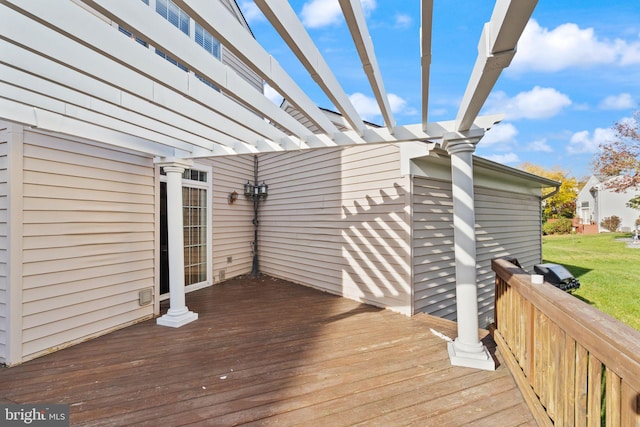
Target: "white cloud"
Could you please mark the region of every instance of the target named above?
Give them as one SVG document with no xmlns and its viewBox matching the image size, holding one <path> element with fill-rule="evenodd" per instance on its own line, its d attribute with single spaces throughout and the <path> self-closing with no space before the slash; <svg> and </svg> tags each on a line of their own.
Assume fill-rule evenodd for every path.
<svg viewBox="0 0 640 427">
<path fill-rule="evenodd" d="M 371 121 L 382 116 L 377 102 L 375 98 L 367 96 L 361 93 L 353 93 L 349 98 L 357 112 L 359 113 L 364 120 Z M 408 105 L 406 100 L 392 93 L 388 94 L 389 105 L 393 114 L 412 115 L 416 114 L 416 111 Z"/>
<path fill-rule="evenodd" d="M 519 41 L 517 52 L 509 70 L 516 71 L 526 71 L 533 70 L 538 71 L 553 72 L 573 67 L 587 67 L 595 65 L 608 64 L 627 65 L 640 63 L 640 41 L 629 42 L 619 39 L 614 40 L 602 39 L 598 37 L 593 28 L 581 28 L 575 23 L 565 23 L 551 30 L 540 26 L 536 20 L 531 19 L 527 25 Z"/>
<path fill-rule="evenodd" d="M 280 106 L 283 100 L 283 98 L 277 91 L 267 84 L 265 84 L 264 87 L 264 95 L 275 104 L 279 106 Z"/>
<path fill-rule="evenodd" d="M 517 154 L 513 153 L 507 153 L 505 154 L 497 154 L 485 156 L 482 156 L 485 158 L 492 161 L 503 164 L 512 164 L 521 162 Z"/>
<path fill-rule="evenodd" d="M 381 116 L 380 110 L 376 101 L 375 98 L 369 97 L 361 93 L 355 93 L 351 95 L 350 94 L 349 98 L 357 112 L 359 113 L 364 120 L 368 120 L 370 121 L 377 117 Z"/>
<path fill-rule="evenodd" d="M 544 88 L 537 86 L 530 91 L 518 93 L 514 98 L 509 98 L 505 92 L 500 91 L 492 93 L 487 101 L 487 108 L 490 113 L 505 113 L 505 118 L 513 120 L 524 118 L 527 119 L 542 119 L 552 117 L 556 115 L 564 108 L 568 106 L 572 103 L 569 97 L 552 88 Z"/>
<path fill-rule="evenodd" d="M 489 131 L 485 133 L 484 137 L 480 140 L 479 144 L 483 147 L 493 146 L 505 144 L 509 144 L 513 142 L 515 137 L 519 133 L 515 126 L 509 123 L 504 124 L 498 124 L 492 127 Z"/>
<path fill-rule="evenodd" d="M 338 0 L 311 0 L 303 5 L 301 13 L 301 18 L 304 25 L 309 28 L 318 28 L 335 25 L 341 22 L 342 16 L 342 12 Z M 376 0 L 361 0 L 362 7 L 365 13 L 368 13 L 376 8 Z"/>
<path fill-rule="evenodd" d="M 527 145 L 527 149 L 530 151 L 539 152 L 545 152 L 549 153 L 553 152 L 553 151 L 552 147 L 548 145 L 546 137 L 532 142 Z"/>
<path fill-rule="evenodd" d="M 570 139 L 569 145 L 567 145 L 567 150 L 570 154 L 593 153 L 598 151 L 600 144 L 612 141 L 615 137 L 615 132 L 609 128 L 597 128 L 591 133 L 586 130 L 574 133 Z"/>
<path fill-rule="evenodd" d="M 622 94 L 609 96 L 604 99 L 600 104 L 600 109 L 611 110 L 622 110 L 635 108 L 636 104 L 632 97 L 629 93 L 620 93 Z"/>
<path fill-rule="evenodd" d="M 240 5 L 243 14 L 248 23 L 251 24 L 262 21 L 266 21 L 266 19 L 260 10 L 257 6 L 253 1 L 243 1 Z"/>
<path fill-rule="evenodd" d="M 402 14 L 398 13 L 395 17 L 395 25 L 393 25 L 397 28 L 407 28 L 411 26 L 413 21 L 411 17 L 412 16 L 410 16 L 406 14 Z"/>
</svg>

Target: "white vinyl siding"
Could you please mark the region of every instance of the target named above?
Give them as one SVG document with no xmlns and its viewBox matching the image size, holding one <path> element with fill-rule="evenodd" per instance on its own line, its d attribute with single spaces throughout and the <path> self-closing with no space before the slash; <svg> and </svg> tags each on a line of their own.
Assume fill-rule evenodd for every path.
<svg viewBox="0 0 640 427">
<path fill-rule="evenodd" d="M 112 330 L 152 316 L 154 305 L 138 306 L 138 291 L 147 288 L 155 289 L 156 215 L 156 172 L 151 158 L 87 143 L 54 137 L 34 132 L 24 132 L 24 236 L 23 265 L 23 356 L 25 360 L 50 351 L 55 348 Z"/>
<path fill-rule="evenodd" d="M 525 270 L 533 271 L 533 265 L 541 262 L 542 235 L 541 224 L 541 203 L 539 197 L 481 187 L 474 188 L 475 196 L 477 270 L 479 327 L 487 327 L 494 319 L 495 274 L 491 269 L 491 262 L 492 258 L 508 256 L 516 258 Z"/>
<path fill-rule="evenodd" d="M 541 234 L 540 201 L 538 197 L 482 187 L 474 187 L 476 223 L 477 278 L 479 323 L 481 327 L 486 327 L 493 321 L 494 299 L 494 274 L 491 269 L 491 260 L 496 257 L 515 256 L 524 268 L 531 270 L 533 265 L 541 261 Z M 414 313 L 423 312 L 456 321 L 455 266 L 452 195 L 450 182 L 446 181 L 416 177 L 413 182 L 414 272 L 415 299 Z"/>
<path fill-rule="evenodd" d="M 8 357 L 7 353 L 8 339 L 8 282 L 8 213 L 8 172 L 7 168 L 8 160 L 8 136 L 6 126 L 0 121 L 0 364 L 6 364 Z"/>
<path fill-rule="evenodd" d="M 453 208 L 450 182 L 427 178 L 415 177 L 413 181 L 413 236 L 414 290 L 414 313 L 422 312 L 455 321 L 456 315 L 454 235 L 453 224 Z"/>
<path fill-rule="evenodd" d="M 260 157 L 260 181 L 265 180 L 269 187 L 269 197 L 260 206 L 260 254 L 261 270 L 266 273 L 374 305 L 389 308 L 407 315 L 411 315 L 410 261 L 411 257 L 410 240 L 408 179 L 399 175 L 399 150 L 395 145 L 383 145 L 265 155 Z"/>
<path fill-rule="evenodd" d="M 213 198 L 212 202 L 213 266 L 213 283 L 251 272 L 251 243 L 253 239 L 253 204 L 243 196 L 243 185 L 249 180 L 253 181 L 253 172 L 254 164 L 252 156 L 225 156 L 202 162 L 212 167 Z M 238 193 L 238 198 L 233 204 L 229 204 L 229 195 L 234 192 Z"/>
<path fill-rule="evenodd" d="M 259 93 L 263 93 L 263 87 L 264 83 L 262 79 L 257 75 L 236 56 L 222 45 L 221 48 L 221 59 L 222 63 L 228 66 L 236 72 L 241 77 L 255 88 Z"/>
</svg>

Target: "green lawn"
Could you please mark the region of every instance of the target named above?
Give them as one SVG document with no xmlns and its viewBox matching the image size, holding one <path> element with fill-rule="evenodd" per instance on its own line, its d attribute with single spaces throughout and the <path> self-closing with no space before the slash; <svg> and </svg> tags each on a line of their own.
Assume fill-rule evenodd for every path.
<svg viewBox="0 0 640 427">
<path fill-rule="evenodd" d="M 631 234 L 617 234 L 608 233 L 596 235 L 553 236 L 543 236 L 543 262 L 562 264 L 580 281 L 582 287 L 573 294 L 602 311 L 640 331 L 640 243 L 636 244 L 639 248 L 628 248 L 626 242 L 617 240 L 621 238 L 630 238 Z"/>
</svg>

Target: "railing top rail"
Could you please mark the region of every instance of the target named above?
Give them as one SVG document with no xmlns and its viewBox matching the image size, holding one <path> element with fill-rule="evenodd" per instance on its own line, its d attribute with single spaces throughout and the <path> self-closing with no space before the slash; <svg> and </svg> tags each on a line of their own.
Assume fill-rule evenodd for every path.
<svg viewBox="0 0 640 427">
<path fill-rule="evenodd" d="M 581 300 L 549 284 L 537 285 L 531 283 L 530 274 L 505 259 L 493 259 L 492 268 L 496 275 L 523 296 L 560 328 L 612 370 L 626 381 L 636 390 L 640 390 L 640 332 L 593 307 Z"/>
</svg>

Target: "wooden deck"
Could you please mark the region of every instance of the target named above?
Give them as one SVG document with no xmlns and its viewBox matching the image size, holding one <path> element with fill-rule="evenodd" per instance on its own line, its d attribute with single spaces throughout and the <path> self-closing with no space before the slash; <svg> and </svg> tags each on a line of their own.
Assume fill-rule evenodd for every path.
<svg viewBox="0 0 640 427">
<path fill-rule="evenodd" d="M 455 337 L 455 324 L 425 315 L 410 318 L 279 280 L 264 277 L 259 279 L 236 279 L 187 295 L 187 305 L 200 316 L 198 321 L 177 329 L 157 326 L 154 321 L 147 321 L 14 367 L 0 369 L 0 403 L 64 403 L 70 405 L 72 425 L 112 426 L 243 425 L 267 426 L 303 425 L 307 426 L 378 425 L 458 426 L 465 424 L 496 426 L 536 425 L 507 367 L 502 365 L 494 373 L 450 366 L 445 341 L 432 333 L 431 329 Z"/>
</svg>

